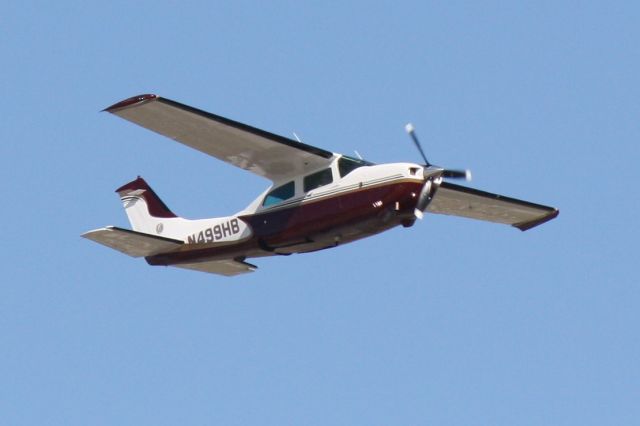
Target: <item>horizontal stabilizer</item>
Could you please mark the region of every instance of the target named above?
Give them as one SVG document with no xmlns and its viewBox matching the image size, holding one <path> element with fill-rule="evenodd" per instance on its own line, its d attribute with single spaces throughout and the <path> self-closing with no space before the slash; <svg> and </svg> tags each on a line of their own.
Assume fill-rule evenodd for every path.
<svg viewBox="0 0 640 426">
<path fill-rule="evenodd" d="M 175 264 L 170 266 L 172 266 L 204 272 L 212 273 L 227 276 L 232 276 L 250 272 L 254 272 L 257 268 L 256 266 L 243 261 L 228 259 L 230 260 L 220 260 L 204 262 L 183 264 Z"/>
<path fill-rule="evenodd" d="M 449 183 L 444 181 L 438 189 L 433 199 L 427 208 L 428 212 L 449 215 L 461 216 L 469 218 L 510 225 L 524 231 L 546 222 L 558 216 L 559 211 L 555 208 L 532 203 L 482 191 Z"/>
<path fill-rule="evenodd" d="M 182 241 L 152 235 L 111 226 L 106 227 L 84 233 L 82 237 L 89 239 L 133 257 L 140 257 L 149 256 L 165 252 L 170 251 L 182 245 Z"/>
</svg>

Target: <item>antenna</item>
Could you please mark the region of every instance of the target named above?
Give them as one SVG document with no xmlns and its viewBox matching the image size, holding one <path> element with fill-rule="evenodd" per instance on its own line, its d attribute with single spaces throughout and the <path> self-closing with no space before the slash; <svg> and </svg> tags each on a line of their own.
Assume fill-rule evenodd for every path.
<svg viewBox="0 0 640 426">
<path fill-rule="evenodd" d="M 295 138 L 298 142 L 302 143 L 302 141 L 295 132 L 292 132 Z"/>
<path fill-rule="evenodd" d="M 354 150 L 354 152 L 356 155 L 360 160 L 364 160 L 363 158 L 357 150 Z"/>
</svg>

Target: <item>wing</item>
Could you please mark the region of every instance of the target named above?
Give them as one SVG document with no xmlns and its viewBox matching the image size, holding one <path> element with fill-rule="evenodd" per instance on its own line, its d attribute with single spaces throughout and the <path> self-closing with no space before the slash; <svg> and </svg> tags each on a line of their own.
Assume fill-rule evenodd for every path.
<svg viewBox="0 0 640 426">
<path fill-rule="evenodd" d="M 217 274 L 228 276 L 232 276 L 244 273 L 254 272 L 257 268 L 256 266 L 243 261 L 235 260 L 222 260 L 184 264 L 179 264 L 171 265 L 176 267 Z"/>
<path fill-rule="evenodd" d="M 427 210 L 433 213 L 452 215 L 511 225 L 521 230 L 525 231 L 550 220 L 558 216 L 559 212 L 556 208 L 536 204 L 474 189 L 449 183 L 444 181 L 437 191 Z"/>
<path fill-rule="evenodd" d="M 130 98 L 106 108 L 105 111 L 112 113 L 125 119 L 231 164 L 259 175 L 276 182 L 317 169 L 330 162 L 333 153 L 277 135 L 154 95 L 147 94 Z"/>
<path fill-rule="evenodd" d="M 182 241 L 165 238 L 116 227 L 111 226 L 83 233 L 81 236 L 133 257 L 138 257 L 149 256 L 169 251 L 174 249 L 182 245 Z"/>
</svg>

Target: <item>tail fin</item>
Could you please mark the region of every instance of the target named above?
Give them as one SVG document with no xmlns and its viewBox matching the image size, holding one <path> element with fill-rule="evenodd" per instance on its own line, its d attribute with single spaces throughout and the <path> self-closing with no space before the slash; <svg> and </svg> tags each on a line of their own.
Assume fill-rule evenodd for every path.
<svg viewBox="0 0 640 426">
<path fill-rule="evenodd" d="M 149 234 L 156 234 L 158 231 L 157 227 L 162 226 L 162 220 L 177 217 L 162 201 L 142 177 L 138 176 L 135 180 L 124 185 L 116 190 L 120 197 L 133 230 Z"/>
</svg>

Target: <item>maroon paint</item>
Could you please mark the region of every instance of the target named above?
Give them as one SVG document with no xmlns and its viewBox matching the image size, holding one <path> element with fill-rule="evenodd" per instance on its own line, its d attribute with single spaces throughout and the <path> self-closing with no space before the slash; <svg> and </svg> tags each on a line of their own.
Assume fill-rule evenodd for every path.
<svg viewBox="0 0 640 426">
<path fill-rule="evenodd" d="M 134 105 L 140 103 L 149 101 L 158 98 L 158 96 L 153 94 L 144 94 L 129 98 L 108 107 L 103 111 L 112 112 L 115 110 L 120 109 Z"/>
<path fill-rule="evenodd" d="M 521 230 L 521 231 L 525 231 L 542 224 L 547 222 L 555 218 L 559 215 L 559 210 L 555 209 L 555 210 L 542 218 L 527 222 L 519 224 L 514 224 L 513 226 Z"/>
<path fill-rule="evenodd" d="M 239 217 L 253 229 L 253 236 L 245 242 L 198 249 L 185 246 L 183 251 L 163 254 L 147 257 L 148 263 L 154 265 L 168 265 L 201 261 L 264 256 L 272 255 L 274 249 L 294 245 L 305 241 L 312 242 L 319 236 L 330 245 L 332 236 L 347 236 L 341 243 L 350 242 L 373 235 L 400 224 L 408 218 L 412 218 L 417 198 L 422 186 L 423 182 L 407 181 L 352 192 L 277 210 Z M 372 203 L 382 201 L 382 207 L 375 207 Z M 292 247 L 291 252 L 306 251 L 302 246 L 299 251 Z M 399 205 L 399 210 L 394 209 L 397 201 Z"/>
<path fill-rule="evenodd" d="M 149 213 L 151 216 L 159 218 L 173 218 L 177 217 L 162 201 L 142 177 L 138 176 L 138 178 L 124 185 L 115 191 L 122 197 L 128 195 L 129 191 L 144 190 L 139 196 L 143 198 L 147 205 Z"/>
</svg>

